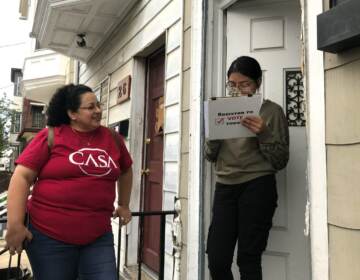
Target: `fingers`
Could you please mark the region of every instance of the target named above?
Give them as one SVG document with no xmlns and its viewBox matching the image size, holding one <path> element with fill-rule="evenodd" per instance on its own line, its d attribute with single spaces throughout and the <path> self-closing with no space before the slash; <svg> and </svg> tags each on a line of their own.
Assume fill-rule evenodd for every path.
<svg viewBox="0 0 360 280">
<path fill-rule="evenodd" d="M 17 254 L 21 254 L 23 249 L 23 246 L 20 246 L 16 248 L 16 252 Z"/>
<path fill-rule="evenodd" d="M 16 253 L 21 254 L 22 250 L 23 250 L 22 246 L 15 247 L 13 246 L 7 246 L 5 247 L 9 250 L 9 254 L 11 255 L 15 255 Z"/>
<path fill-rule="evenodd" d="M 131 221 L 132 217 L 130 210 L 119 206 L 113 213 L 113 218 L 120 217 L 120 223 L 121 225 L 125 225 L 129 223 Z"/>
<path fill-rule="evenodd" d="M 16 253 L 21 254 L 21 253 L 23 250 L 25 245 L 23 245 L 22 243 L 18 245 L 8 245 L 8 244 L 4 247 L 8 250 L 9 250 L 10 255 L 15 255 Z M 24 242 L 25 244 L 25 241 Z"/>
<path fill-rule="evenodd" d="M 132 217 L 130 212 L 126 213 L 122 213 L 122 215 L 120 215 L 120 221 L 122 225 L 126 225 L 127 224 L 131 221 Z"/>
<path fill-rule="evenodd" d="M 242 124 L 253 132 L 256 133 L 260 133 L 263 129 L 263 124 L 264 126 L 262 119 L 258 117 L 254 116 L 248 116 L 244 118 L 243 118 L 241 122 Z"/>
<path fill-rule="evenodd" d="M 131 216 L 129 217 L 121 217 L 120 220 L 121 224 L 124 225 L 128 224 L 131 220 L 132 217 Z"/>
<path fill-rule="evenodd" d="M 22 239 L 21 237 L 15 240 L 8 240 L 6 246 L 4 247 L 10 251 L 8 252 L 12 255 L 15 255 L 16 253 L 21 254 L 21 253 L 26 247 L 33 237 L 32 233 L 30 231 L 26 230 L 25 233 L 25 235 Z M 22 242 L 19 240 L 23 240 Z"/>
</svg>

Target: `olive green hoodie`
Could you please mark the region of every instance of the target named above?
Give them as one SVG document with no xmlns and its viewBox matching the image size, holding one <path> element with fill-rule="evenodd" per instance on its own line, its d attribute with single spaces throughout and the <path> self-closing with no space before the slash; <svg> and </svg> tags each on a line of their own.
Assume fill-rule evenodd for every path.
<svg viewBox="0 0 360 280">
<path fill-rule="evenodd" d="M 260 115 L 263 119 L 266 125 L 265 129 L 255 137 L 227 139 L 223 140 L 207 140 L 205 144 L 205 157 L 210 161 L 215 163 L 215 172 L 217 176 L 217 181 L 223 184 L 239 184 L 267 174 L 272 174 L 285 167 L 289 158 L 289 135 L 287 121 L 282 109 L 279 105 L 269 100 L 265 100 L 260 110 Z"/>
</svg>

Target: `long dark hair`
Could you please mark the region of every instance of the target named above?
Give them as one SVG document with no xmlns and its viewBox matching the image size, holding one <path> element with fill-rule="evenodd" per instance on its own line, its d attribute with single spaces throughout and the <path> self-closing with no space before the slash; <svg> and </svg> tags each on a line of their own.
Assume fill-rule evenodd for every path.
<svg viewBox="0 0 360 280">
<path fill-rule="evenodd" d="M 57 89 L 55 93 L 50 100 L 49 105 L 47 111 L 47 126 L 59 126 L 62 124 L 70 124 L 70 119 L 67 113 L 68 110 L 75 112 L 79 109 L 81 101 L 81 95 L 87 92 L 93 92 L 91 88 L 87 86 L 83 85 L 78 85 L 71 84 L 63 86 Z"/>
<path fill-rule="evenodd" d="M 251 57 L 247 56 L 242 56 L 237 58 L 231 63 L 231 64 L 228 70 L 227 75 L 228 79 L 232 73 L 240 73 L 250 78 L 257 83 L 258 87 L 261 84 L 262 72 L 260 65 L 257 60 Z"/>
</svg>

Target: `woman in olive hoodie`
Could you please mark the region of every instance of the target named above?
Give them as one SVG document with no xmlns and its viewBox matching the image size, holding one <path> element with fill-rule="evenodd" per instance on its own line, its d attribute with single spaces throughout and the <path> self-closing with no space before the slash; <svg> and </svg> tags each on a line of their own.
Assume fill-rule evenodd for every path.
<svg viewBox="0 0 360 280">
<path fill-rule="evenodd" d="M 242 119 L 242 124 L 257 135 L 255 137 L 205 141 L 205 155 L 208 160 L 215 163 L 215 172 L 217 176 L 213 206 L 213 214 L 208 236 L 207 249 L 209 269 L 213 280 L 222 280 L 233 279 L 231 269 L 236 242 L 238 242 L 238 249 L 237 262 L 242 280 L 262 280 L 261 256 L 266 247 L 273 216 L 277 205 L 277 195 L 275 173 L 286 166 L 289 156 L 289 136 L 286 118 L 281 107 L 272 101 L 264 100 L 260 110 L 259 116 L 249 116 Z M 262 78 L 262 72 L 259 64 L 254 58 L 243 56 L 233 61 L 227 73 L 227 88 L 232 96 L 255 94 L 261 84 Z"/>
</svg>

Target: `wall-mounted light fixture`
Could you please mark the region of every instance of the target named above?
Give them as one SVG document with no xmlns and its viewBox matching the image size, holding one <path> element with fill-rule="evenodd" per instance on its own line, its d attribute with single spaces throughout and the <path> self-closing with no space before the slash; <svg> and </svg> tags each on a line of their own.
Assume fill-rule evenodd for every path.
<svg viewBox="0 0 360 280">
<path fill-rule="evenodd" d="M 78 47 L 82 48 L 86 47 L 86 43 L 85 38 L 86 34 L 84 33 L 81 33 L 77 34 L 77 39 L 76 44 L 77 42 Z"/>
</svg>

